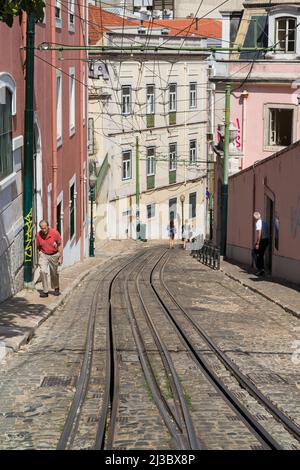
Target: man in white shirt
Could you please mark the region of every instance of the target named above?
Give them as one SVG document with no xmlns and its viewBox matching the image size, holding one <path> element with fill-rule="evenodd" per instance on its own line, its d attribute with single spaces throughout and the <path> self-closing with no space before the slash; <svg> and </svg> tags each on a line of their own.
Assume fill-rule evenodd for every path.
<svg viewBox="0 0 300 470">
<path fill-rule="evenodd" d="M 255 274 L 260 275 L 264 275 L 264 254 L 269 242 L 268 234 L 268 230 L 266 222 L 261 218 L 261 214 L 257 211 L 252 215 L 256 221 L 256 240 L 254 248 L 252 252 L 258 272 Z"/>
</svg>

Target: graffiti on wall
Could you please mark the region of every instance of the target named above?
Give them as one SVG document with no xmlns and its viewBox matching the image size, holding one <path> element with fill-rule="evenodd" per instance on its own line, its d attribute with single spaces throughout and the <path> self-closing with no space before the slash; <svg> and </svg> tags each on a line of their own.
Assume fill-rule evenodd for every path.
<svg viewBox="0 0 300 470">
<path fill-rule="evenodd" d="M 291 207 L 291 231 L 293 238 L 296 238 L 298 233 L 298 229 L 300 232 L 300 196 L 299 194 L 296 207 Z"/>
<path fill-rule="evenodd" d="M 24 219 L 24 235 L 25 239 L 24 244 L 24 259 L 25 263 L 27 262 L 31 262 L 33 253 L 32 252 L 32 243 L 33 223 L 33 214 L 32 207 Z"/>
<path fill-rule="evenodd" d="M 239 118 L 236 118 L 235 124 L 234 124 L 237 130 L 237 136 L 235 140 L 235 145 L 238 150 L 241 150 L 241 129 L 240 122 Z"/>
</svg>

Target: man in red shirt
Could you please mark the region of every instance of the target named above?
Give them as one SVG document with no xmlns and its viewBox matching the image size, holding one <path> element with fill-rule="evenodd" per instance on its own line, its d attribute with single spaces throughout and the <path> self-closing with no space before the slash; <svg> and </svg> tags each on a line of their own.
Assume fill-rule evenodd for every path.
<svg viewBox="0 0 300 470">
<path fill-rule="evenodd" d="M 58 231 L 49 227 L 48 221 L 43 220 L 39 223 L 40 229 L 36 236 L 36 244 L 39 255 L 39 264 L 41 272 L 41 276 L 43 287 L 43 292 L 40 293 L 40 297 L 48 297 L 48 267 L 50 271 L 51 286 L 54 290 L 54 295 L 60 295 L 59 286 L 58 266 L 63 263 L 63 259 L 61 237 Z"/>
</svg>

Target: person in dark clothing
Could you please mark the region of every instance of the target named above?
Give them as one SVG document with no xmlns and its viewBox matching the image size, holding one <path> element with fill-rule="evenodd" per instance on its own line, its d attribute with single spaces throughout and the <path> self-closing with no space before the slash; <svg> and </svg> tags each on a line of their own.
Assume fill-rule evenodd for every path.
<svg viewBox="0 0 300 470">
<path fill-rule="evenodd" d="M 167 228 L 169 236 L 169 248 L 174 248 L 174 238 L 176 233 L 176 229 L 174 221 L 174 216 L 172 216 L 171 215 L 169 224 Z"/>
<path fill-rule="evenodd" d="M 252 215 L 256 221 L 256 240 L 255 245 L 252 251 L 252 255 L 254 259 L 256 266 L 258 270 L 256 274 L 260 276 L 264 275 L 264 255 L 267 247 L 269 243 L 268 235 L 268 231 L 266 222 L 261 218 L 261 214 L 257 211 Z"/>
</svg>

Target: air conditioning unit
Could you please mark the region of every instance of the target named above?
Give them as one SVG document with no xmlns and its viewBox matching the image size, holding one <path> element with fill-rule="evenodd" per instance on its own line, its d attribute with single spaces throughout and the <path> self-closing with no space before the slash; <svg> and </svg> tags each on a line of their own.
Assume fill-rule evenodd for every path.
<svg viewBox="0 0 300 470">
<path fill-rule="evenodd" d="M 89 66 L 89 78 L 98 79 L 101 77 L 105 80 L 109 80 L 109 74 L 107 66 L 103 62 L 97 61 L 93 62 L 91 62 Z"/>
</svg>

